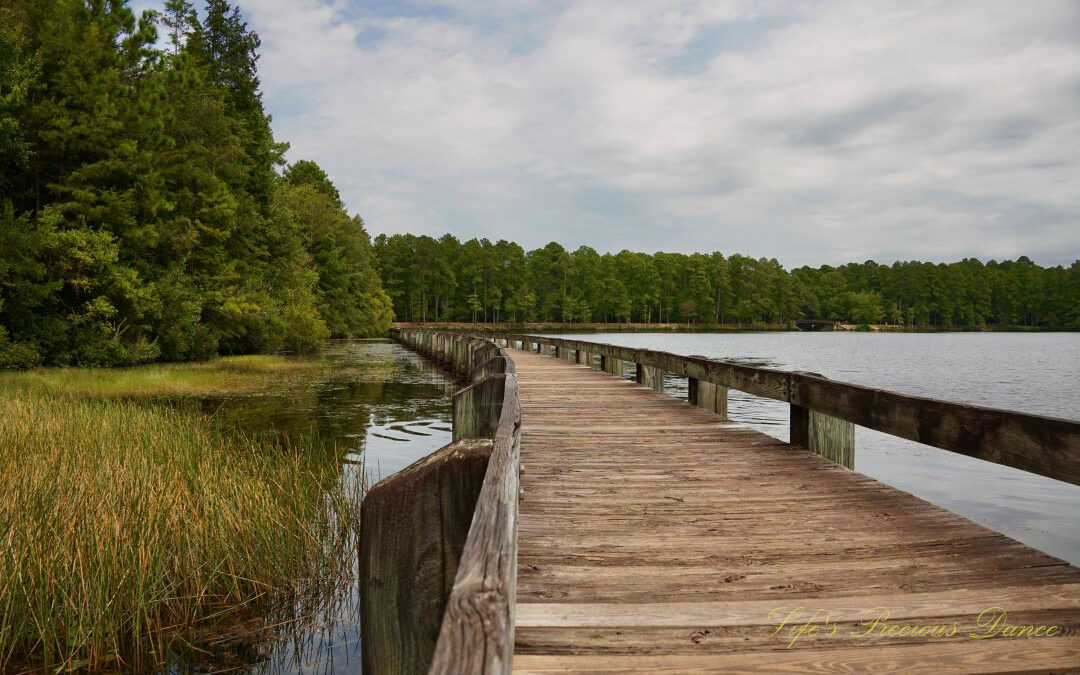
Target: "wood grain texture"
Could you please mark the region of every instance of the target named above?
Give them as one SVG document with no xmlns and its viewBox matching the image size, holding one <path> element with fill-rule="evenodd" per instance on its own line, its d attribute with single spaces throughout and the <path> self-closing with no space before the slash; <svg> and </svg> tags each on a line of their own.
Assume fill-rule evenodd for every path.
<svg viewBox="0 0 1080 675">
<path fill-rule="evenodd" d="M 370 488 L 361 506 L 360 590 L 364 672 L 382 675 L 428 672 L 443 613 L 453 583 L 492 448 L 492 441 L 472 439 L 449 444 Z"/>
<path fill-rule="evenodd" d="M 636 382 L 652 389 L 663 394 L 664 388 L 664 371 L 656 367 L 640 364 L 636 364 Z"/>
<path fill-rule="evenodd" d="M 933 643 L 926 645 L 883 646 L 875 649 L 855 648 L 844 649 L 778 650 L 747 654 L 707 655 L 610 655 L 519 656 L 513 672 L 532 675 L 564 675 L 568 673 L 595 675 L 611 675 L 617 673 L 648 673 L 654 675 L 734 675 L 769 673 L 779 675 L 798 673 L 814 675 L 835 675 L 839 673 L 902 673 L 906 675 L 984 674 L 1009 675 L 1056 673 L 1075 673 L 1080 662 L 1080 638 L 1070 637 L 1044 640 L 1012 641 L 1000 640 L 983 642 L 974 648 L 962 643 Z"/>
<path fill-rule="evenodd" d="M 688 399 L 691 404 L 724 418 L 728 416 L 728 391 L 726 387 L 691 377 L 688 380 Z"/>
<path fill-rule="evenodd" d="M 500 425 L 502 408 L 504 403 L 506 372 L 487 376 L 456 392 L 452 399 L 452 417 L 453 441 L 468 438 L 494 438 Z"/>
<path fill-rule="evenodd" d="M 407 553 L 396 557 L 401 561 L 393 585 L 399 597 L 408 599 L 409 608 L 370 606 L 368 621 L 398 625 L 398 640 L 383 639 L 376 649 L 380 663 L 406 664 L 411 672 L 424 661 L 416 655 L 430 656 L 429 673 L 509 673 L 512 662 L 514 639 L 521 416 L 514 362 L 492 340 L 462 334 L 411 330 L 392 332 L 393 338 L 445 362 L 455 371 L 477 379 L 453 397 L 454 437 L 491 436 L 490 451 L 474 503 L 467 512 L 469 522 L 459 556 L 453 551 L 456 572 L 446 593 L 433 593 L 429 584 L 408 585 L 414 567 L 420 563 L 408 558 L 409 546 L 398 546 Z M 408 538 L 415 524 L 407 518 L 392 522 L 392 511 L 385 508 L 378 512 L 384 516 L 373 520 L 384 527 L 364 540 L 372 550 L 384 539 Z M 437 481 L 425 474 L 414 472 L 420 490 L 430 490 Z M 430 649 L 433 622 L 438 624 L 433 653 Z M 393 502 L 406 513 L 418 505 Z M 365 641 L 364 667 L 366 673 L 370 662 Z M 414 615 L 416 606 L 428 608 L 422 617 Z M 422 600 L 429 595 L 437 604 L 423 605 Z M 433 456 L 416 464 L 438 459 Z M 401 630 L 400 622 L 410 624 Z"/>
<path fill-rule="evenodd" d="M 430 673 L 448 675 L 509 672 L 513 657 L 518 538 L 518 519 L 521 416 L 517 382 L 514 373 L 504 375 L 504 391 L 499 426 L 495 435 L 493 450 L 479 495 L 455 580 L 443 616 Z"/>
<path fill-rule="evenodd" d="M 525 673 L 586 673 L 891 672 L 946 673 L 1064 672 L 1080 663 L 1080 569 L 821 457 L 624 379 L 558 359 L 510 350 L 522 409 L 521 462 L 528 468 L 521 481 L 526 497 L 520 505 L 514 671 Z M 1056 624 L 1061 635 L 1028 639 L 970 638 L 984 609 L 1002 605 L 1012 621 Z M 822 608 L 838 635 L 802 637 L 789 649 L 769 617 L 779 607 L 804 608 L 805 620 Z M 887 607 L 894 624 L 957 624 L 957 637 L 853 636 L 878 606 Z M 809 623 L 822 627 L 824 613 Z M 630 355 L 614 351 L 606 360 Z"/>
</svg>

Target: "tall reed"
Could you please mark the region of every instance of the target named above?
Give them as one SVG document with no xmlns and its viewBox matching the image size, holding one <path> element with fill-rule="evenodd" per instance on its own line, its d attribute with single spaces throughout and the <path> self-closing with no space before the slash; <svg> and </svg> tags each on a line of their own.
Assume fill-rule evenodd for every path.
<svg viewBox="0 0 1080 675">
<path fill-rule="evenodd" d="M 28 664 L 55 670 L 105 666 L 129 669 L 162 663 L 185 631 L 218 615 L 244 608 L 255 611 L 308 581 L 327 583 L 351 564 L 339 549 L 358 521 L 358 500 L 341 480 L 335 452 L 314 441 L 273 442 L 222 431 L 208 417 L 118 400 L 88 399 L 17 388 L 0 395 L 0 671 Z"/>
</svg>

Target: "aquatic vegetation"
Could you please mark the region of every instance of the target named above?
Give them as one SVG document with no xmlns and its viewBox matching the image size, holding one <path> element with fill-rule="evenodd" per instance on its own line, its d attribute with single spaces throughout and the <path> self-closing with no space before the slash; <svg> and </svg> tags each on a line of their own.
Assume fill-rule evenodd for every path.
<svg viewBox="0 0 1080 675">
<path fill-rule="evenodd" d="M 341 549 L 356 545 L 361 486 L 342 482 L 337 452 L 312 438 L 268 440 L 222 430 L 212 418 L 165 406 L 49 393 L 48 387 L 9 387 L 0 400 L 0 671 L 27 664 L 52 670 L 101 667 L 142 668 L 162 663 L 173 650 L 184 648 L 198 628 L 236 616 L 296 611 L 298 598 L 350 576 L 354 557 Z M 145 374 L 127 375 L 99 378 L 101 392 L 149 390 Z M 65 370 L 59 381 L 73 391 L 81 391 L 82 373 Z M 260 375 L 286 366 L 262 363 L 253 366 Z M 242 375 L 251 362 L 240 360 L 231 362 Z"/>
<path fill-rule="evenodd" d="M 124 368 L 41 368 L 36 370 L 0 373 L 0 390 L 27 389 L 46 392 L 112 397 L 178 396 L 203 396 L 252 393 L 282 384 L 282 380 L 308 375 L 315 371 L 325 371 L 330 368 L 323 360 L 290 358 L 272 355 L 245 355 L 223 357 L 196 363 L 159 364 Z"/>
</svg>

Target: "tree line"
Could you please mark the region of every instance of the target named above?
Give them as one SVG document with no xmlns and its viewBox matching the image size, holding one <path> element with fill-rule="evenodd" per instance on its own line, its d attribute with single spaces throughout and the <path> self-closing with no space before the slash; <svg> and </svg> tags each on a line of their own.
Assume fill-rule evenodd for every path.
<svg viewBox="0 0 1080 675">
<path fill-rule="evenodd" d="M 188 0 L 168 0 L 163 11 L 135 16 L 125 0 L 0 0 L 0 367 L 46 364 L 123 365 L 155 360 L 187 360 L 223 353 L 316 349 L 326 337 L 380 334 L 390 325 L 391 305 L 375 270 L 371 244 L 360 217 L 349 217 L 332 182 L 315 163 L 302 161 L 284 168 L 285 144 L 275 141 L 262 103 L 257 68 L 259 38 L 226 0 L 209 0 L 200 14 Z"/>
<path fill-rule="evenodd" d="M 554 242 L 530 252 L 513 242 L 476 239 L 463 242 L 451 235 L 436 238 L 408 234 L 376 237 L 374 245 L 379 273 L 399 320 L 416 321 L 611 323 L 786 324 L 799 319 L 824 319 L 860 324 L 887 324 L 917 328 L 1026 327 L 1044 329 L 1080 330 L 1080 260 L 1067 267 L 1041 267 L 1025 257 L 1003 262 L 968 259 L 952 263 L 897 262 L 886 266 L 870 261 L 839 266 L 801 267 L 788 272 L 777 260 L 719 253 L 599 253 L 586 245 L 571 251 Z"/>
</svg>

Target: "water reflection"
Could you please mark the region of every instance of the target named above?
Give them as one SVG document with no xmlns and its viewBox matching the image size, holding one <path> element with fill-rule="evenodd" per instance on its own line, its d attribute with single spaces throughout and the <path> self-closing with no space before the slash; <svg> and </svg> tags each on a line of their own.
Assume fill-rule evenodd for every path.
<svg viewBox="0 0 1080 675">
<path fill-rule="evenodd" d="M 407 349 L 384 340 L 329 342 L 322 357 L 330 367 L 283 381 L 278 387 L 252 395 L 205 398 L 197 405 L 227 426 L 250 434 L 315 437 L 338 449 L 342 467 L 341 478 L 348 485 L 371 484 L 450 442 L 452 383 L 444 372 Z M 165 673 L 246 673 L 264 675 L 361 674 L 359 605 L 356 582 L 358 574 L 355 541 L 342 543 L 342 557 L 352 569 L 342 585 L 310 579 L 303 596 L 282 615 L 302 618 L 278 623 L 263 616 L 253 616 L 216 631 L 188 652 L 178 654 Z"/>
<path fill-rule="evenodd" d="M 327 344 L 323 356 L 330 368 L 257 395 L 202 399 L 201 404 L 204 410 L 217 416 L 223 424 L 251 433 L 293 436 L 316 436 L 326 443 L 342 449 L 351 463 L 363 460 L 370 483 L 409 465 L 413 461 L 450 442 L 450 397 L 454 387 L 444 372 L 414 353 L 394 343 L 382 340 L 365 341 L 332 341 Z"/>
</svg>

